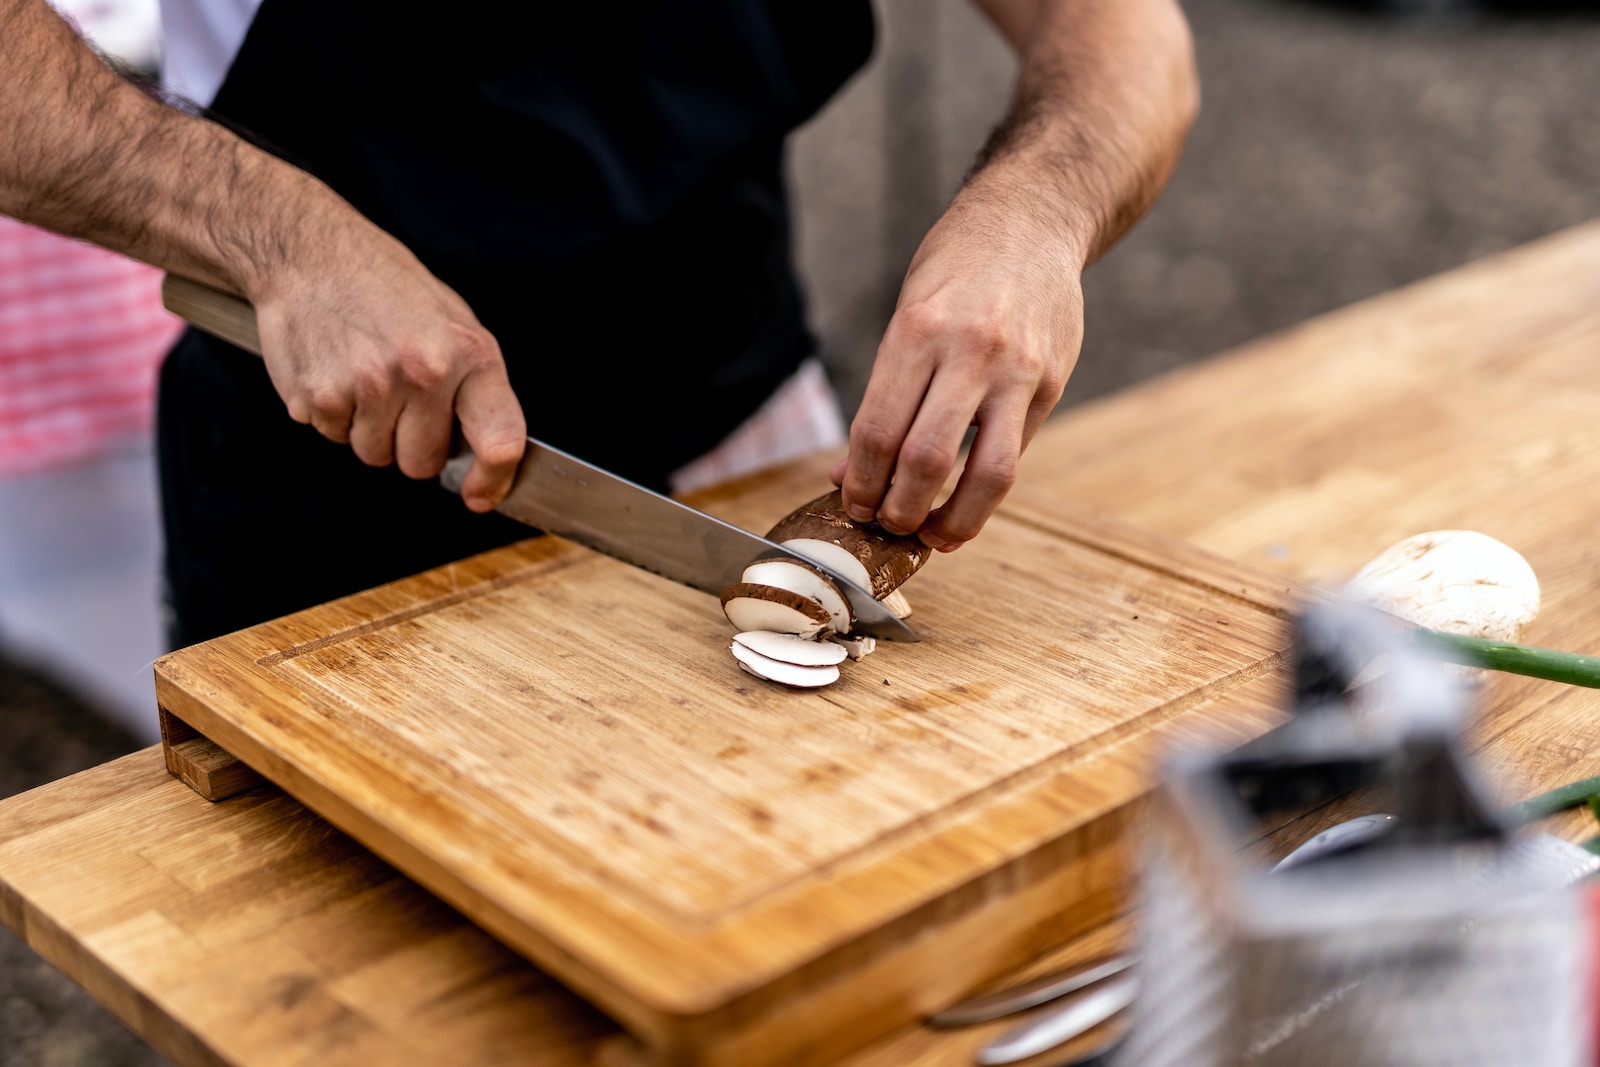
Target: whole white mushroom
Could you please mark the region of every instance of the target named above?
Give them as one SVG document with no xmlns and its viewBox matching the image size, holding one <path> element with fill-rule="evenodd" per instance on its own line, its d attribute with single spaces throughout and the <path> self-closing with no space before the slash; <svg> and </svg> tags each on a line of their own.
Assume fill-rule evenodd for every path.
<svg viewBox="0 0 1600 1067">
<path fill-rule="evenodd" d="M 1519 641 L 1540 610 L 1540 586 L 1532 568 L 1518 552 L 1488 535 L 1469 530 L 1444 530 L 1417 534 L 1394 544 L 1362 567 L 1344 588 L 1344 595 L 1432 630 L 1511 643 Z"/>
</svg>

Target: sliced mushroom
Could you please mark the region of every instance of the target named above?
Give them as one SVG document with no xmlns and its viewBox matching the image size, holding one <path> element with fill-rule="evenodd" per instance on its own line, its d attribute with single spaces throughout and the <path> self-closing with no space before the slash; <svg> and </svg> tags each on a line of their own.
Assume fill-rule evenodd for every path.
<svg viewBox="0 0 1600 1067">
<path fill-rule="evenodd" d="M 793 687 L 814 688 L 831 684 L 839 679 L 839 668 L 835 665 L 807 666 L 786 662 L 763 655 L 735 640 L 730 647 L 741 669 L 759 677 Z"/>
<path fill-rule="evenodd" d="M 820 604 L 829 611 L 831 630 L 846 634 L 854 626 L 854 614 L 847 600 L 832 579 L 819 569 L 808 564 L 786 559 L 759 561 L 745 568 L 740 579 L 745 583 L 788 589 Z"/>
<path fill-rule="evenodd" d="M 850 659 L 858 661 L 874 651 L 876 647 L 876 638 L 870 635 L 861 635 L 850 637 L 835 634 L 831 635 L 828 639 L 844 648 Z"/>
<path fill-rule="evenodd" d="M 844 512 L 837 489 L 791 512 L 771 529 L 767 537 L 819 566 L 791 559 L 762 559 L 745 568 L 740 581 L 723 591 L 720 602 L 738 632 L 731 648 L 741 668 L 765 678 L 795 686 L 823 686 L 838 678 L 838 663 L 847 657 L 859 660 L 873 651 L 877 643 L 870 637 L 847 638 L 855 623 L 853 609 L 833 575 L 841 576 L 871 593 L 901 619 L 910 615 L 911 606 L 897 587 L 916 572 L 932 554 L 915 536 L 891 535 L 874 523 L 857 524 Z M 842 638 L 835 643 L 821 640 L 826 637 Z"/>
<path fill-rule="evenodd" d="M 815 538 L 797 537 L 778 542 L 788 549 L 816 562 L 871 592 L 871 577 L 866 568 L 856 556 L 835 543 Z"/>
<path fill-rule="evenodd" d="M 773 631 L 742 631 L 734 635 L 734 642 L 766 657 L 801 666 L 830 666 L 843 662 L 849 651 L 843 646 L 830 641 L 819 641 Z"/>
<path fill-rule="evenodd" d="M 761 584 L 737 583 L 722 592 L 721 601 L 725 613 L 738 631 L 766 630 L 812 637 L 831 627 L 832 615 L 826 607 L 790 589 Z"/>
</svg>

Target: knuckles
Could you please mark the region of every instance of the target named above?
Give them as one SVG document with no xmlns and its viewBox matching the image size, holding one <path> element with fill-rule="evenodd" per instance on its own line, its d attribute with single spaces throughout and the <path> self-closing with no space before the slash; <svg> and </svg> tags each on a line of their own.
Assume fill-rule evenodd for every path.
<svg viewBox="0 0 1600 1067">
<path fill-rule="evenodd" d="M 310 422 L 348 420 L 353 409 L 352 397 L 349 391 L 335 382 L 319 379 L 306 384 L 302 392 L 301 402 Z"/>
<path fill-rule="evenodd" d="M 917 438 L 908 438 L 901 450 L 896 470 L 909 474 L 913 479 L 930 482 L 942 482 L 954 467 L 958 457 L 956 449 L 939 442 Z"/>
<path fill-rule="evenodd" d="M 1013 456 L 1004 456 L 974 464 L 970 462 L 966 473 L 984 496 L 997 501 L 1008 493 L 1016 484 L 1018 473 L 1017 459 Z"/>
<path fill-rule="evenodd" d="M 851 451 L 878 465 L 883 465 L 894 456 L 900 445 L 900 437 L 892 426 L 863 416 L 857 418 L 850 431 L 850 445 Z"/>
<path fill-rule="evenodd" d="M 887 345 L 917 350 L 925 347 L 944 337 L 949 327 L 950 317 L 944 309 L 930 301 L 917 301 L 901 306 L 892 317 L 885 339 Z"/>
<path fill-rule="evenodd" d="M 1018 345 L 1006 318 L 998 308 L 976 312 L 954 309 L 932 300 L 922 300 L 901 306 L 891 322 L 885 341 L 892 346 L 914 350 L 931 349 L 952 350 L 976 355 L 987 361 L 1022 358 L 1030 358 L 1024 346 Z"/>
<path fill-rule="evenodd" d="M 408 391 L 430 394 L 450 384 L 452 361 L 446 353 L 434 348 L 403 350 L 395 363 L 396 377 Z"/>
</svg>

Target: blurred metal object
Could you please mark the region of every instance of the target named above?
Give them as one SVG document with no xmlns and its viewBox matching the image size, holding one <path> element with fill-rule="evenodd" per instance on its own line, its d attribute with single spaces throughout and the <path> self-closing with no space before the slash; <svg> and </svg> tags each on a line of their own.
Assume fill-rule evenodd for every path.
<svg viewBox="0 0 1600 1067">
<path fill-rule="evenodd" d="M 985 1067 L 1013 1064 L 1036 1056 L 1075 1038 L 1117 1015 L 1134 1002 L 1139 986 L 1139 979 L 1129 976 L 1107 982 L 1076 998 L 1064 1007 L 1055 1007 L 1025 1019 L 981 1047 L 976 1054 L 974 1062 Z"/>
<path fill-rule="evenodd" d="M 1284 727 L 1235 752 L 1185 755 L 1171 762 L 1154 797 L 1146 828 L 1140 880 L 1141 991 L 1128 1011 L 1128 1034 L 1111 1059 L 1119 1067 L 1510 1065 L 1589 1067 L 1589 948 L 1581 896 L 1568 887 L 1582 869 L 1564 842 L 1516 837 L 1508 821 L 1489 805 L 1461 749 L 1467 691 L 1404 645 L 1393 626 L 1359 605 L 1336 602 L 1309 607 L 1297 623 L 1294 716 Z M 1269 820 L 1364 786 L 1376 788 L 1397 816 L 1394 828 L 1364 847 L 1273 874 L 1239 849 Z M 1350 707 L 1348 694 L 1359 675 L 1379 697 L 1370 708 Z"/>
<path fill-rule="evenodd" d="M 929 1017 L 928 1023 L 937 1028 L 955 1028 L 982 1023 L 1041 1006 L 1126 972 L 1135 964 L 1133 955 L 1121 955 L 1059 970 L 992 992 L 970 997 Z"/>
<path fill-rule="evenodd" d="M 1281 859 L 1271 868 L 1273 872 L 1280 872 L 1320 858 L 1351 851 L 1371 844 L 1394 828 L 1398 817 L 1385 813 L 1376 813 L 1347 820 L 1316 834 Z"/>
</svg>

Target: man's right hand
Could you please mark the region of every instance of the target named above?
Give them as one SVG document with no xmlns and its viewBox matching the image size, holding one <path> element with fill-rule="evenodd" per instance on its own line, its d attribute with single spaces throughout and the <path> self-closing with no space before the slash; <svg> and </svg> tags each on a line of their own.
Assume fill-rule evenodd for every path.
<svg viewBox="0 0 1600 1067">
<path fill-rule="evenodd" d="M 417 479 L 437 475 L 449 455 L 456 420 L 476 459 L 463 484 L 463 498 L 472 510 L 487 511 L 503 498 L 526 443 L 526 428 L 497 344 L 458 295 L 431 275 L 411 253 L 314 177 L 250 145 L 220 126 L 156 102 L 112 71 L 44 0 L 0 0 L 0 69 L 6 72 L 0 112 L 0 212 L 242 295 L 254 302 L 268 370 L 292 417 L 351 447 L 367 464 L 393 464 Z"/>
<path fill-rule="evenodd" d="M 270 377 L 294 420 L 312 425 L 331 440 L 349 443 L 361 461 L 377 467 L 395 463 L 410 478 L 438 476 L 450 456 L 455 421 L 475 458 L 461 489 L 464 501 L 473 511 L 489 511 L 506 495 L 526 444 L 526 426 L 497 342 L 455 292 L 436 279 L 396 240 L 370 226 L 350 231 L 346 240 L 364 245 L 312 276 L 299 269 L 264 276 L 252 287 L 263 351 Z"/>
</svg>

